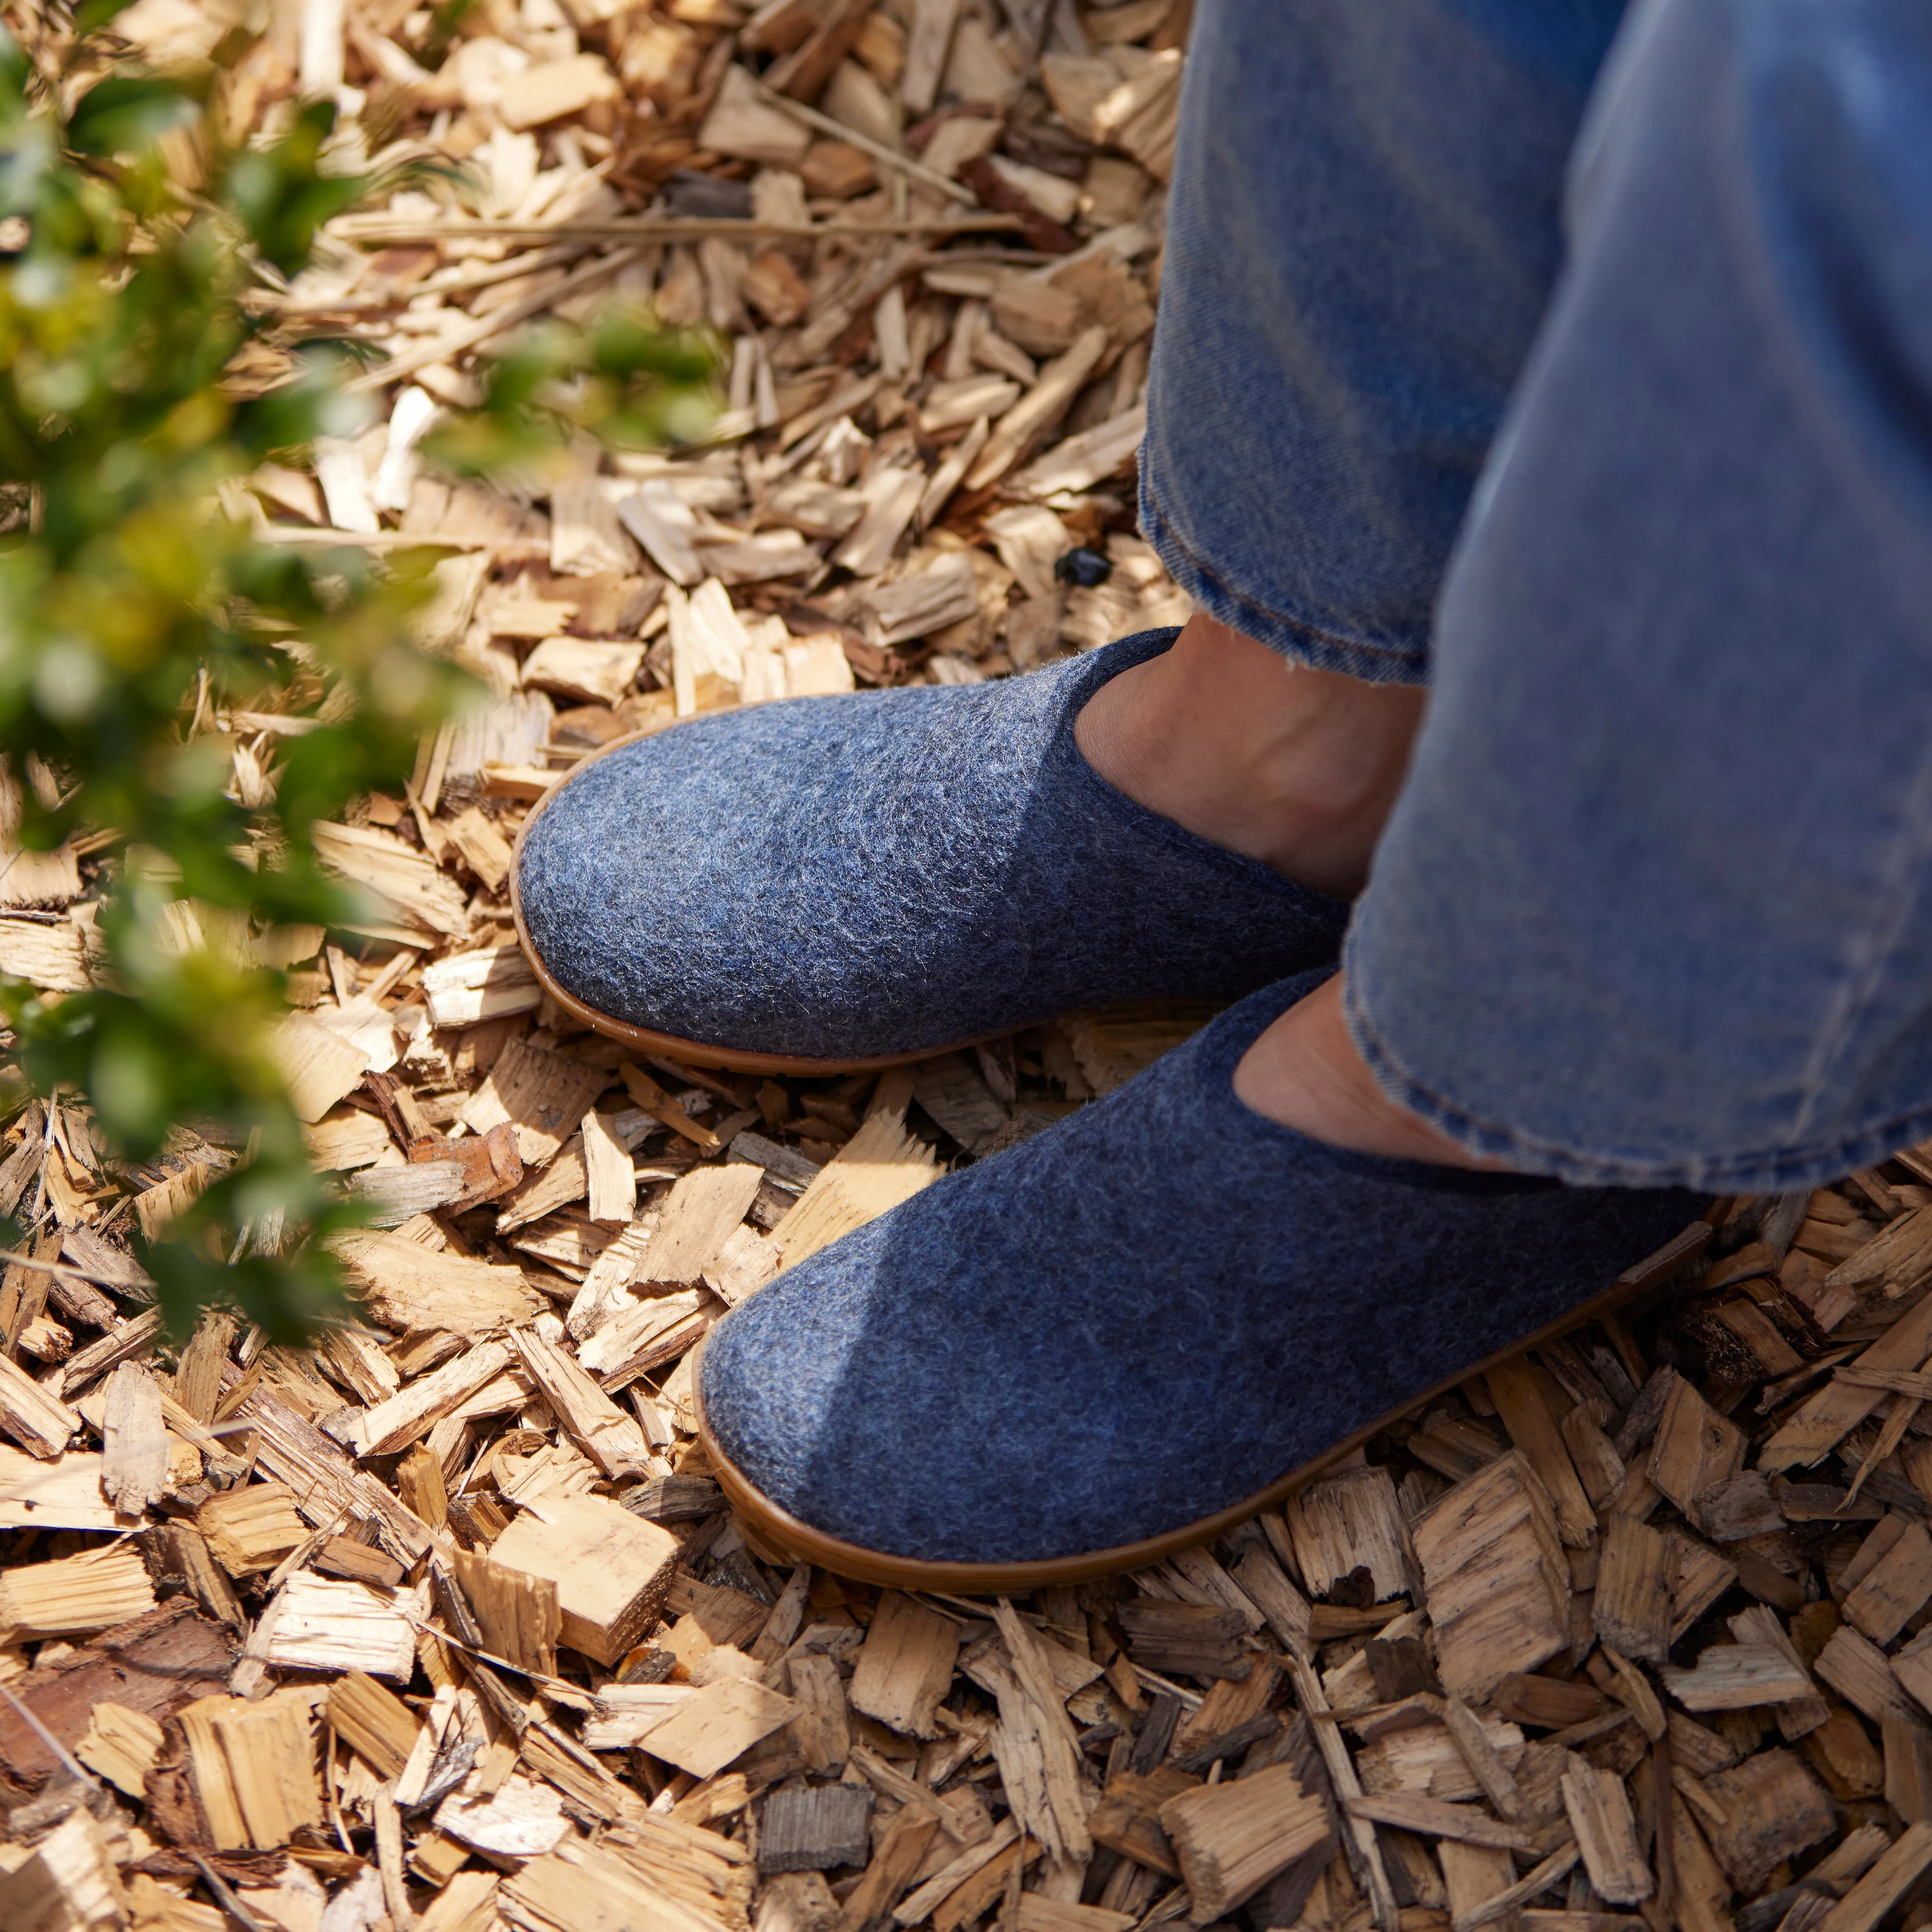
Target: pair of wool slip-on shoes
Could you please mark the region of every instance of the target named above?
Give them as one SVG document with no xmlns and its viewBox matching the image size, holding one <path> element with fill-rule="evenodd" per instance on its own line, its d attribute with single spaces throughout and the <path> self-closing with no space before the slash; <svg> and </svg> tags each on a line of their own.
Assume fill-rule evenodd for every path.
<svg viewBox="0 0 1932 1932">
<path fill-rule="evenodd" d="M 1682 1190 L 1591 1190 L 1365 1156 L 1321 1144 L 1252 1112 L 1234 1094 L 1233 1071 L 1252 1041 L 1333 970 L 1348 909 L 1147 811 L 1097 776 L 1074 743 L 1074 719 L 1102 682 L 1170 645 L 1166 631 L 1145 634 L 1022 679 L 778 703 L 696 720 L 604 751 L 554 790 L 524 830 L 514 875 L 519 933 L 545 988 L 584 1022 L 645 1049 L 744 1070 L 830 1072 L 905 1061 L 1079 1010 L 1149 998 L 1238 1000 L 1202 1031 L 1112 1094 L 1017 1146 L 946 1178 L 785 1272 L 711 1331 L 697 1376 L 703 1436 L 724 1490 L 763 1540 L 850 1576 L 902 1586 L 1020 1590 L 1143 1564 L 1229 1526 L 1388 1418 L 1543 1330 L 1569 1322 L 1627 1265 L 1682 1232 L 1701 1204 Z"/>
</svg>

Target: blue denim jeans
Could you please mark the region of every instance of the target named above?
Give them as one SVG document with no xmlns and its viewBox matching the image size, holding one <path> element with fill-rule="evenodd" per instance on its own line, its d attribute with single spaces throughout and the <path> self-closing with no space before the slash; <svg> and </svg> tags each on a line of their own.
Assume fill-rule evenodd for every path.
<svg viewBox="0 0 1932 1932">
<path fill-rule="evenodd" d="M 1304 664 L 1432 688 L 1412 769 L 1352 925 L 1345 960 L 1353 1036 L 1387 1089 L 1465 1147 L 1570 1182 L 1767 1190 L 1813 1186 L 1932 1133 L 1932 12 L 1907 0 L 1203 0 L 1187 68 L 1143 464 L 1143 523 L 1174 577 L 1209 613 Z"/>
</svg>

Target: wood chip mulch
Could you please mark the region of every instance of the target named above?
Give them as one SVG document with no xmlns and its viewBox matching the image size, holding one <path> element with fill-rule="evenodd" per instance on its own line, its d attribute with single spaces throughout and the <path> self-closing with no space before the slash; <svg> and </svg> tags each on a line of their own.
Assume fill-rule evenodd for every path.
<svg viewBox="0 0 1932 1932">
<path fill-rule="evenodd" d="M 1132 489 L 1188 0 L 993 8 L 982 0 L 488 2 L 464 16 L 358 0 L 296 10 L 238 71 L 228 110 L 241 127 L 271 125 L 302 83 L 340 92 L 350 160 L 458 159 L 468 172 L 337 224 L 325 260 L 273 302 L 290 329 L 358 333 L 389 358 L 364 380 L 382 420 L 254 486 L 270 540 L 449 544 L 428 636 L 487 680 L 491 707 L 426 744 L 410 785 L 318 833 L 325 859 L 370 896 L 357 931 L 251 933 L 184 905 L 178 934 L 291 968 L 301 1006 L 280 1039 L 317 1167 L 368 1206 L 376 1226 L 340 1241 L 358 1318 L 290 1350 L 219 1310 L 167 1346 L 127 1234 L 158 1230 L 244 1151 L 191 1121 L 148 1168 L 104 1154 L 78 1105 L 31 1106 L 0 1141 L 0 1204 L 29 1229 L 0 1292 L 0 1925 L 8 1932 L 1132 1932 L 1168 1922 L 1338 1932 L 1867 1932 L 1932 1919 L 1932 1150 L 1805 1196 L 1722 1203 L 1622 1307 L 1427 1402 L 1274 1514 L 1153 1570 L 1007 1602 L 884 1592 L 773 1559 L 734 1522 L 691 1431 L 691 1346 L 782 1266 L 1117 1085 L 1202 1023 L 1191 1010 L 1073 1020 L 880 1078 L 756 1080 L 638 1056 L 578 1028 L 542 996 L 512 941 L 503 885 L 521 817 L 557 778 L 614 736 L 787 694 L 1007 675 L 1184 611 L 1132 524 Z M 733 338 L 728 416 L 711 442 L 666 457 L 598 454 L 496 490 L 436 476 L 416 446 L 435 412 L 473 395 L 476 358 L 527 320 L 618 294 Z M 104 834 L 0 871 L 0 968 L 53 992 L 89 985 Z M 118 25 L 151 55 L 206 52 L 226 11 L 141 0 Z M 244 801 L 273 786 L 284 716 L 214 711 Z"/>
</svg>

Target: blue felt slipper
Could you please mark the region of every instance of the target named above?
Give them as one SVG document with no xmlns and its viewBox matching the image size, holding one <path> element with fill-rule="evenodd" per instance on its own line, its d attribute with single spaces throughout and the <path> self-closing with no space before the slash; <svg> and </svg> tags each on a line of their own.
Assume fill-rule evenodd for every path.
<svg viewBox="0 0 1932 1932">
<path fill-rule="evenodd" d="M 1112 676 L 1168 648 L 1170 629 L 1135 636 L 1041 673 L 976 686 L 917 688 L 784 701 L 700 718 L 602 752 L 554 789 L 524 826 L 512 877 L 519 934 L 540 980 L 566 1008 L 593 1027 L 650 1050 L 756 1070 L 824 1071 L 910 1060 L 1077 1010 L 1144 999 L 1229 999 L 1336 956 L 1348 908 L 1142 808 L 1096 776 L 1074 743 L 1073 723 L 1089 696 Z"/>
<path fill-rule="evenodd" d="M 1684 1232 L 1703 1203 L 1687 1191 L 1596 1190 L 1364 1156 L 1312 1142 L 1247 1109 L 1232 1090 L 1235 1066 L 1262 1030 L 1324 976 L 1318 973 L 1264 989 L 1106 1099 L 1020 1145 L 947 1178 L 789 1270 L 724 1319 L 708 1337 L 698 1375 L 704 1438 L 722 1485 L 754 1533 L 786 1552 L 866 1581 L 969 1592 L 1030 1588 L 1144 1564 L 1230 1527 L 1372 1429 L 1543 1330 L 1572 1322 L 1630 1265 Z"/>
</svg>

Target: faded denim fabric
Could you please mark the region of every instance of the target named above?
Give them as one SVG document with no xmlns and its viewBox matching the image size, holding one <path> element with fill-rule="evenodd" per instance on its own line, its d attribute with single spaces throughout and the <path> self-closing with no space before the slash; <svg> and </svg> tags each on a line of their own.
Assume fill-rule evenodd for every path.
<svg viewBox="0 0 1932 1932">
<path fill-rule="evenodd" d="M 1892 0 L 1641 0 L 1601 82 L 1571 171 L 1571 256 L 1463 532 L 1439 606 L 1431 711 L 1346 953 L 1355 1038 L 1390 1090 L 1466 1145 L 1571 1181 L 1768 1190 L 1814 1186 L 1932 1133 L 1932 11 Z"/>
<path fill-rule="evenodd" d="M 1477 474 L 1539 324 L 1559 266 L 1562 174 L 1591 85 L 1623 8 L 1612 0 L 1202 0 L 1188 50 L 1142 460 L 1142 526 L 1175 580 L 1220 621 L 1311 664 L 1376 682 L 1421 682 L 1427 674 L 1431 610 Z"/>
<path fill-rule="evenodd" d="M 1376 680 L 1429 679 L 1431 707 L 1346 952 L 1353 1034 L 1388 1090 L 1466 1147 L 1573 1183 L 1771 1190 L 1815 1186 L 1932 1132 L 1932 14 L 1903 0 L 1637 0 L 1576 122 L 1616 8 L 1546 0 L 1204 0 L 1188 72 L 1144 462 L 1143 518 L 1169 568 L 1210 613 L 1301 662 Z"/>
</svg>

